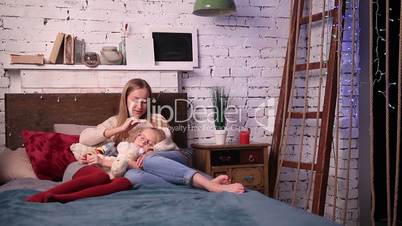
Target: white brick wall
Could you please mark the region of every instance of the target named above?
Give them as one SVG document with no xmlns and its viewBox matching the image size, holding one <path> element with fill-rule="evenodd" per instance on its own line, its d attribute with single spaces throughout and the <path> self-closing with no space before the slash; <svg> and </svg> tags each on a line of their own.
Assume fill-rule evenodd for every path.
<svg viewBox="0 0 402 226">
<path fill-rule="evenodd" d="M 199 60 L 200 68 L 185 73 L 141 71 L 127 72 L 77 71 L 72 72 L 54 71 L 22 71 L 21 75 L 10 72 L 5 73 L 0 65 L 0 145 L 4 143 L 4 93 L 11 92 L 120 92 L 122 86 L 129 78 L 140 77 L 146 79 L 156 91 L 180 91 L 188 93 L 189 100 L 194 106 L 211 105 L 210 88 L 214 86 L 224 86 L 228 88 L 232 97 L 231 103 L 242 110 L 237 116 L 240 120 L 230 124 L 229 138 L 230 142 L 238 142 L 238 129 L 244 126 L 251 128 L 252 142 L 271 142 L 275 113 L 285 58 L 287 45 L 290 1 L 282 0 L 236 0 L 238 12 L 236 16 L 224 17 L 198 17 L 191 14 L 194 0 L 177 1 L 173 0 L 156 1 L 140 0 L 133 1 L 121 0 L 99 0 L 95 1 L 77 0 L 67 1 L 61 0 L 47 1 L 25 0 L 18 1 L 4 0 L 0 3 L 0 62 L 4 62 L 9 53 L 44 53 L 47 57 L 51 50 L 57 32 L 71 33 L 87 41 L 87 51 L 99 51 L 103 45 L 116 45 L 120 40 L 120 31 L 121 23 L 130 23 L 131 35 L 141 36 L 148 25 L 160 25 L 173 27 L 184 26 L 197 27 L 199 35 Z M 356 222 L 358 218 L 358 206 L 351 204 L 357 200 L 357 162 L 358 157 L 357 136 L 357 116 L 354 117 L 353 125 L 351 186 L 349 196 L 349 222 Z M 212 122 L 198 122 L 194 120 L 189 123 L 189 143 L 205 143 L 215 141 L 210 130 L 214 127 Z M 342 129 L 340 143 L 340 158 L 346 160 L 347 153 L 348 117 L 341 119 Z M 284 201 L 289 199 L 294 175 L 285 171 L 281 176 L 283 183 L 279 184 Z M 341 101 L 343 106 L 349 105 L 348 97 L 346 93 L 351 87 L 345 87 Z M 314 96 L 318 95 L 318 88 L 309 90 L 309 104 L 313 104 Z M 292 150 L 294 158 L 300 138 L 294 137 L 290 139 L 295 145 Z M 311 59 L 319 60 L 319 52 L 316 47 L 312 51 Z M 304 146 L 313 146 L 314 138 L 304 138 Z M 344 206 L 338 202 L 337 217 L 338 221 Z M 320 42 L 320 30 L 314 34 L 314 43 Z M 333 182 L 329 185 L 328 201 L 333 193 Z M 315 0 L 314 11 L 321 10 L 320 4 Z M 303 106 L 304 100 L 295 101 L 296 106 Z M 339 163 L 344 170 L 347 164 L 342 159 Z M 296 91 L 298 96 L 304 96 L 301 88 Z M 314 135 L 312 128 L 307 128 L 305 132 Z M 305 190 L 307 186 L 299 185 L 297 189 Z M 339 178 L 345 178 L 345 173 L 340 173 Z M 339 189 L 344 192 L 344 182 Z M 301 51 L 300 57 L 305 55 L 306 51 Z M 349 72 L 352 68 L 344 63 Z M 332 167 L 331 175 L 333 180 L 334 171 Z M 305 154 L 305 158 L 311 158 L 311 155 Z M 335 166 L 332 160 L 331 167 Z"/>
</svg>

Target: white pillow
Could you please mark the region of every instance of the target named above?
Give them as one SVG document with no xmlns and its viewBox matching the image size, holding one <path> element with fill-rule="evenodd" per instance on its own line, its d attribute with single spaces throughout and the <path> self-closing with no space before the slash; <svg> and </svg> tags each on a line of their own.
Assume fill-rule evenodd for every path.
<svg viewBox="0 0 402 226">
<path fill-rule="evenodd" d="M 72 124 L 54 124 L 53 127 L 54 132 L 58 133 L 62 133 L 70 135 L 80 135 L 80 134 L 84 129 L 89 128 L 94 128 L 95 126 L 84 125 Z"/>
<path fill-rule="evenodd" d="M 6 150 L 0 154 L 0 182 L 3 183 L 14 179 L 27 178 L 37 178 L 33 170 L 31 163 L 27 154 L 25 148 L 19 148 L 14 151 L 10 150 L 11 149 Z"/>
<path fill-rule="evenodd" d="M 158 128 L 162 130 L 163 130 L 166 136 L 167 137 L 163 140 L 156 144 L 155 143 L 154 150 L 157 151 L 168 151 L 179 150 L 178 146 L 175 144 L 172 138 L 172 135 L 169 129 L 170 128 L 164 127 Z"/>
</svg>

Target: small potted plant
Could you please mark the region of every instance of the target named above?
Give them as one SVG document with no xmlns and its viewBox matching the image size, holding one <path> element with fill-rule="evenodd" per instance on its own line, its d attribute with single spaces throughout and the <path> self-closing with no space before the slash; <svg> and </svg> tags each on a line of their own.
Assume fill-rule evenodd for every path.
<svg viewBox="0 0 402 226">
<path fill-rule="evenodd" d="M 225 114 L 228 104 L 229 95 L 228 94 L 223 87 L 214 87 L 212 90 L 212 97 L 214 114 L 215 134 L 216 144 L 221 145 L 225 144 L 227 135 L 226 126 L 226 119 Z"/>
</svg>

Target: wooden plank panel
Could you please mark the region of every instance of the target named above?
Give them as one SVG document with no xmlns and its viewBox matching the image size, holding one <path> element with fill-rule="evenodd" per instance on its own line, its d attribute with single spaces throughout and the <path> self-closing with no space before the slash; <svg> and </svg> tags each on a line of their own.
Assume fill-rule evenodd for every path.
<svg viewBox="0 0 402 226">
<path fill-rule="evenodd" d="M 7 93 L 5 96 L 6 145 L 6 146 L 12 149 L 22 146 L 22 140 L 21 131 L 24 129 L 42 131 L 53 131 L 53 124 L 68 124 L 91 125 L 97 125 L 118 112 L 118 107 L 120 95 L 116 93 L 100 94 L 96 93 L 40 94 L 15 94 Z M 165 93 L 161 94 L 155 94 L 152 96 L 156 101 L 155 106 L 150 108 L 163 114 L 167 119 L 171 118 L 171 114 L 173 114 L 170 124 L 175 129 L 173 132 L 173 138 L 179 147 L 187 147 L 187 122 L 177 122 L 180 120 L 184 121 L 187 117 L 187 103 L 180 101 L 175 103 L 177 99 L 187 99 L 186 93 Z M 167 105 L 176 110 L 171 113 L 168 109 Z M 156 106 L 166 106 L 162 109 Z M 178 120 L 175 121 L 175 113 Z"/>
</svg>

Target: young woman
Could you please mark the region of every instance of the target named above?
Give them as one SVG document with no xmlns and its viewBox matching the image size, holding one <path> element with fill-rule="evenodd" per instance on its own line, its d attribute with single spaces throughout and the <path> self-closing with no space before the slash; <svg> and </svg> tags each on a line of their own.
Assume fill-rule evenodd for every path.
<svg viewBox="0 0 402 226">
<path fill-rule="evenodd" d="M 216 192 L 224 191 L 240 193 L 244 192 L 244 186 L 238 183 L 230 184 L 227 176 L 223 175 L 210 180 L 195 170 L 186 166 L 187 160 L 183 154 L 179 151 L 168 151 L 166 152 L 154 153 L 148 156 L 141 157 L 135 162 L 130 163 L 131 169 L 124 175 L 136 187 L 143 185 L 169 185 L 176 184 L 192 186 L 205 189 L 209 191 Z M 160 114 L 147 114 L 147 102 L 152 92 L 151 88 L 145 80 L 139 79 L 133 79 L 127 82 L 123 89 L 120 101 L 119 114 L 110 118 L 96 128 L 89 128 L 82 132 L 80 136 L 80 143 L 88 145 L 94 145 L 112 139 L 117 143 L 124 140 L 128 137 L 128 133 L 136 124 L 138 120 L 145 119 L 152 123 L 161 122 L 162 126 L 168 126 L 165 119 Z"/>
</svg>

